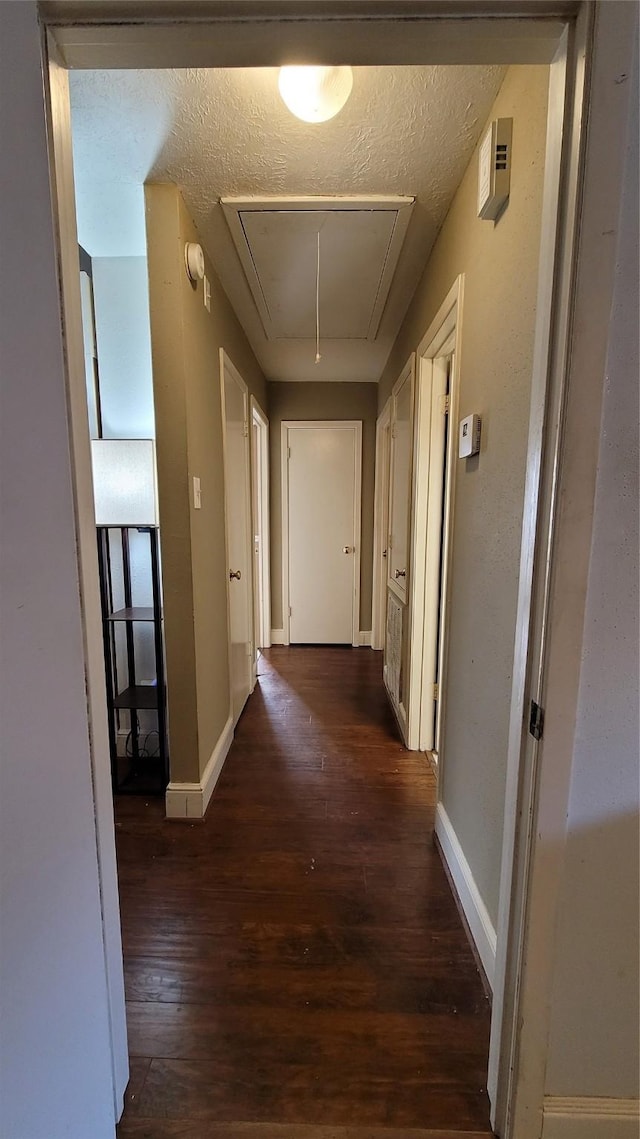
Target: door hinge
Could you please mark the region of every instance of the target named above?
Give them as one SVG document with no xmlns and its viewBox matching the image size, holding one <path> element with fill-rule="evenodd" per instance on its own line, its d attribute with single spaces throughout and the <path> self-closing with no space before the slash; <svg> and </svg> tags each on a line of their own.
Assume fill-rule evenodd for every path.
<svg viewBox="0 0 640 1139">
<path fill-rule="evenodd" d="M 248 438 L 249 434 L 248 422 L 246 420 L 243 424 L 243 434 L 245 438 Z"/>
<path fill-rule="evenodd" d="M 446 394 L 444 400 L 444 415 L 449 414 L 450 410 L 450 394 Z"/>
<path fill-rule="evenodd" d="M 439 699 L 439 685 L 438 683 L 434 683 L 433 688 L 433 700 L 436 701 Z"/>
<path fill-rule="evenodd" d="M 537 740 L 541 740 L 543 735 L 544 723 L 544 709 L 532 699 L 530 709 L 529 733 Z"/>
<path fill-rule="evenodd" d="M 291 447 L 288 447 L 287 450 L 287 458 L 290 459 L 291 457 Z"/>
<path fill-rule="evenodd" d="M 293 607 L 289 606 L 289 617 L 293 616 L 292 615 L 292 608 Z"/>
</svg>

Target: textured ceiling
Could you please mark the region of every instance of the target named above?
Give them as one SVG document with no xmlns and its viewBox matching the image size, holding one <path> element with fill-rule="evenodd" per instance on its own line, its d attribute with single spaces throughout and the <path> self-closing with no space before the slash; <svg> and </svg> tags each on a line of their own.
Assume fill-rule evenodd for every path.
<svg viewBox="0 0 640 1139">
<path fill-rule="evenodd" d="M 173 181 L 180 186 L 200 234 L 267 377 L 274 379 L 378 380 L 436 235 L 503 79 L 503 67 L 443 67 L 355 68 L 353 92 L 341 114 L 325 124 L 305 124 L 290 115 L 278 95 L 276 69 L 71 72 L 72 120 L 80 238 L 92 256 L 142 255 L 145 251 L 141 185 L 146 181 Z M 219 198 L 257 194 L 279 196 L 400 194 L 416 197 L 416 204 L 376 341 L 326 341 L 319 366 L 314 366 L 315 345 L 308 341 L 267 341 L 223 214 Z"/>
</svg>

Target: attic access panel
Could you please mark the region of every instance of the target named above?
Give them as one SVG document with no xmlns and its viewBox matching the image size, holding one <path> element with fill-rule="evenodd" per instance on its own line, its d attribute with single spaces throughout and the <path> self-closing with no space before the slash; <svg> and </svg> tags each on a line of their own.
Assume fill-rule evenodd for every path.
<svg viewBox="0 0 640 1139">
<path fill-rule="evenodd" d="M 318 232 L 320 236 L 320 331 L 323 339 L 375 340 L 415 200 L 408 197 L 377 198 L 222 199 L 222 206 L 268 340 L 314 338 L 316 329 L 316 275 Z"/>
</svg>

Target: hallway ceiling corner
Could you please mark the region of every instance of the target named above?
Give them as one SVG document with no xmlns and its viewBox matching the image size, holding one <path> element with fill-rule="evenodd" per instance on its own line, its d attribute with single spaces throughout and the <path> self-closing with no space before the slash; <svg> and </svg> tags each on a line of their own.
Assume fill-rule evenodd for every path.
<svg viewBox="0 0 640 1139">
<path fill-rule="evenodd" d="M 307 124 L 291 116 L 278 94 L 278 69 L 77 71 L 70 74 L 74 155 L 80 241 L 92 256 L 123 256 L 123 201 L 147 181 L 168 181 L 179 185 L 200 235 L 266 377 L 271 380 L 378 381 L 436 237 L 484 125 L 506 69 L 500 66 L 355 67 L 352 96 L 340 114 L 326 123 Z M 315 284 L 309 296 L 309 245 L 312 225 L 306 219 L 271 217 L 272 229 L 264 228 L 265 218 L 246 218 L 244 245 L 258 255 L 260 290 L 264 304 L 257 300 L 255 273 L 242 258 L 225 217 L 224 200 L 257 198 L 267 199 L 408 198 L 414 201 L 403 242 L 398 227 L 391 239 L 389 218 L 348 220 L 330 217 L 324 257 L 321 313 L 322 361 L 315 367 L 315 328 L 309 324 L 309 305 L 315 310 Z M 295 312 L 281 308 L 293 291 L 285 280 L 280 237 L 285 238 L 301 287 Z M 144 248 L 143 213 L 138 208 L 137 237 L 130 226 L 131 256 Z M 360 252 L 360 272 L 346 266 L 341 242 Z M 397 254 L 397 266 L 381 269 L 386 254 Z"/>
</svg>

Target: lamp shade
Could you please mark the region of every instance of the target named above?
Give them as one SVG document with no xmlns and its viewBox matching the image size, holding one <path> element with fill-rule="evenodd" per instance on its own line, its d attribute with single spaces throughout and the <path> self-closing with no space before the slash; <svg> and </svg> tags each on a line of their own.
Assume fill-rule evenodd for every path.
<svg viewBox="0 0 640 1139">
<path fill-rule="evenodd" d="M 91 442 L 96 525 L 101 526 L 123 526 L 158 527 L 157 488 L 155 442 L 151 439 L 98 439 Z"/>
</svg>

